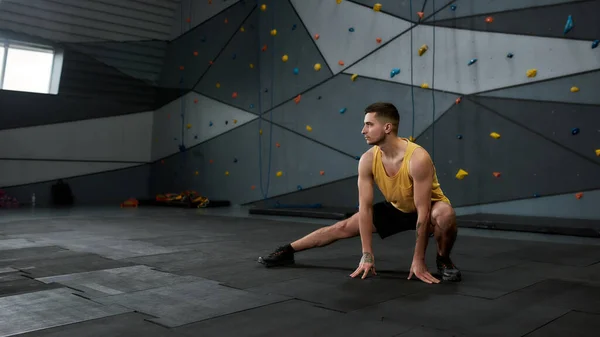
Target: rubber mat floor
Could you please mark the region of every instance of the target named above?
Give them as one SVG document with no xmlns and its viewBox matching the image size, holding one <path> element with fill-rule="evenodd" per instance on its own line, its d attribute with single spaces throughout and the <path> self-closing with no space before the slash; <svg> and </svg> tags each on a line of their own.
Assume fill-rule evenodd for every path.
<svg viewBox="0 0 600 337">
<path fill-rule="evenodd" d="M 89 210 L 19 210 L 2 212 L 0 219 L 0 336 L 275 336 L 530 336 L 596 336 L 600 328 L 600 242 L 596 239 L 498 232 L 478 229 L 461 229 L 451 257 L 464 274 L 462 282 L 431 285 L 407 277 L 414 247 L 414 230 L 383 240 L 375 235 L 373 242 L 378 275 L 362 280 L 348 277 L 358 265 L 361 254 L 360 238 L 345 239 L 325 247 L 297 253 L 294 266 L 267 269 L 256 262 L 257 258 L 318 228 L 336 221 L 309 222 L 275 218 L 216 215 L 192 209 L 150 208 L 137 209 L 101 208 Z M 435 242 L 431 238 L 427 252 L 427 265 L 433 273 L 435 267 Z"/>
</svg>

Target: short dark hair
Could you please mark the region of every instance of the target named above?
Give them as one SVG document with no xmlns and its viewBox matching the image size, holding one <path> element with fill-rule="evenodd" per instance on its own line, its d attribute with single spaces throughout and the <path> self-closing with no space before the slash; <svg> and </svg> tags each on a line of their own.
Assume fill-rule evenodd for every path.
<svg viewBox="0 0 600 337">
<path fill-rule="evenodd" d="M 370 113 L 376 113 L 377 117 L 381 118 L 387 122 L 391 122 L 395 127 L 397 131 L 398 129 L 400 118 L 399 113 L 396 107 L 392 103 L 386 102 L 377 102 L 370 105 L 365 108 L 365 114 Z"/>
</svg>

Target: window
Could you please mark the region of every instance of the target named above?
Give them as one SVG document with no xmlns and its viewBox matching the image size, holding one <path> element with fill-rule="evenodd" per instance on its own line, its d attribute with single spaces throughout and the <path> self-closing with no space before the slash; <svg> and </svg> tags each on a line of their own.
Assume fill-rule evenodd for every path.
<svg viewBox="0 0 600 337">
<path fill-rule="evenodd" d="M 58 83 L 62 66 L 62 53 L 48 46 L 39 46 L 5 40 L 0 40 L 0 89 L 47 94 L 54 94 L 58 93 Z"/>
</svg>

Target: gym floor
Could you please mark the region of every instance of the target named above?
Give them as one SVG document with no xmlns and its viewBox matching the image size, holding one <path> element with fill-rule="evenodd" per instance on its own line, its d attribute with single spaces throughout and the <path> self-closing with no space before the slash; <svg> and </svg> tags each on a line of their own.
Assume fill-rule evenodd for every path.
<svg viewBox="0 0 600 337">
<path fill-rule="evenodd" d="M 374 235 L 374 249 L 378 275 L 364 280 L 351 279 L 349 275 L 357 266 L 360 256 L 360 238 L 337 241 L 330 246 L 297 254 L 295 267 L 266 269 L 256 262 L 257 257 L 333 221 L 323 220 L 250 216 L 244 208 L 205 209 L 150 208 L 123 209 L 113 208 L 78 208 L 70 210 L 30 209 L 4 210 L 0 219 L 0 336 L 235 336 L 490 336 L 596 336 L 600 328 L 600 243 L 598 239 L 467 229 L 461 229 L 453 254 L 454 261 L 463 271 L 463 282 L 429 285 L 417 280 L 407 280 L 414 244 L 414 232 L 405 232 L 383 241 Z M 434 271 L 435 241 L 431 238 L 427 252 L 428 267 Z"/>
</svg>

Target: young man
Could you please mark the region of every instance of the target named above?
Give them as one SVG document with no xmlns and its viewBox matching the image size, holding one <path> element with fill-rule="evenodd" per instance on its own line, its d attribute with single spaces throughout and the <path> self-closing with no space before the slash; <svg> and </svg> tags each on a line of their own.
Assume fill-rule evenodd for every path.
<svg viewBox="0 0 600 337">
<path fill-rule="evenodd" d="M 363 279 L 371 272 L 376 275 L 375 260 L 372 247 L 372 233 L 378 233 L 382 239 L 402 231 L 416 229 L 416 242 L 408 279 L 414 276 L 429 284 L 441 282 L 431 275 L 425 263 L 425 252 L 429 237 L 433 234 L 437 243 L 437 254 L 436 263 L 438 271 L 444 281 L 461 281 L 461 274 L 450 259 L 450 253 L 457 236 L 457 229 L 455 213 L 449 201 L 440 187 L 434 165 L 427 151 L 420 146 L 406 139 L 397 136 L 399 125 L 399 113 L 392 103 L 373 103 L 365 109 L 364 125 L 362 132 L 368 144 L 374 146 L 360 157 L 358 171 L 359 211 L 351 217 L 333 225 L 321 228 L 290 244 L 280 247 L 268 256 L 259 258 L 259 262 L 269 267 L 285 265 L 294 263 L 294 253 L 317 247 L 323 247 L 341 239 L 355 237 L 360 235 L 363 254 L 358 267 L 350 276 L 355 277 L 361 275 Z M 378 186 L 387 201 L 373 205 L 373 184 Z"/>
</svg>

